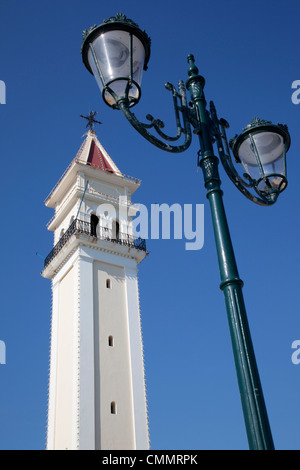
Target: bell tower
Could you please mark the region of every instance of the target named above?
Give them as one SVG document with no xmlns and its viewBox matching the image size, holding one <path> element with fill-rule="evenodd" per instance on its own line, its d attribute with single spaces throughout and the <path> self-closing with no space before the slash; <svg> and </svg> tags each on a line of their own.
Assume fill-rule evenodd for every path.
<svg viewBox="0 0 300 470">
<path fill-rule="evenodd" d="M 78 153 L 45 201 L 46 206 L 56 210 L 47 228 L 54 233 L 54 247 L 45 260 L 42 276 L 52 280 L 52 307 L 47 446 L 49 450 L 67 449 L 72 450 L 132 450 L 149 448 L 149 439 L 138 284 L 138 265 L 147 255 L 145 240 L 133 237 L 132 218 L 138 209 L 131 201 L 131 197 L 140 185 L 140 180 L 123 175 L 101 144 L 91 126 Z"/>
</svg>

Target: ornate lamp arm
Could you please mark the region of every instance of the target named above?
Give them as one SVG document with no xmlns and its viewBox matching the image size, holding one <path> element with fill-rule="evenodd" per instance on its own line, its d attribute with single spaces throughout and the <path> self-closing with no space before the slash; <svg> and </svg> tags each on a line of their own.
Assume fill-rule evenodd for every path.
<svg viewBox="0 0 300 470">
<path fill-rule="evenodd" d="M 251 179 L 249 175 L 245 174 L 243 175 L 248 180 L 246 181 L 239 175 L 233 164 L 226 133 L 226 129 L 230 127 L 227 121 L 223 119 L 218 119 L 214 103 L 211 100 L 210 105 L 210 114 L 213 130 L 213 135 L 216 141 L 217 146 L 220 159 L 225 170 L 230 179 L 243 194 L 246 197 L 256 204 L 264 206 L 269 206 L 275 203 L 277 199 L 276 195 L 274 193 L 273 197 L 263 199 L 251 193 L 247 188 L 255 188 L 255 181 Z"/>
<path fill-rule="evenodd" d="M 123 113 L 134 128 L 144 137 L 150 142 L 161 149 L 173 153 L 179 153 L 184 151 L 191 145 L 192 137 L 189 115 L 189 109 L 187 104 L 185 87 L 183 82 L 179 81 L 179 91 L 177 92 L 175 87 L 171 83 L 166 83 L 165 87 L 172 92 L 177 130 L 176 137 L 169 136 L 162 131 L 165 125 L 160 119 L 156 119 L 152 116 L 148 114 L 146 117 L 150 124 L 142 123 L 138 120 L 134 113 L 130 111 L 128 98 L 126 96 L 118 100 L 118 107 Z M 170 145 L 149 132 L 149 131 L 153 127 L 160 137 L 166 141 L 173 142 L 177 141 L 184 133 L 185 136 L 185 142 L 179 145 Z M 182 124 L 180 117 L 180 112 L 182 116 Z M 112 90 L 109 91 L 113 94 Z"/>
</svg>

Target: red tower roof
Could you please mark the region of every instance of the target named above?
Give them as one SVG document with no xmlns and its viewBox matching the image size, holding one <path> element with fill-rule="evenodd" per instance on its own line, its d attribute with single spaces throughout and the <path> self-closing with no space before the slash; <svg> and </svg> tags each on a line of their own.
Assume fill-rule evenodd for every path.
<svg viewBox="0 0 300 470">
<path fill-rule="evenodd" d="M 101 151 L 99 147 L 95 144 L 94 140 L 92 140 L 90 148 L 89 155 L 87 161 L 87 165 L 89 165 L 102 170 L 107 171 L 115 172 L 111 165 L 109 163 L 107 159 Z"/>
<path fill-rule="evenodd" d="M 122 174 L 114 162 L 100 143 L 96 136 L 94 131 L 89 130 L 86 135 L 86 138 L 82 144 L 75 158 L 75 162 L 83 163 L 96 169 L 122 176 Z"/>
</svg>

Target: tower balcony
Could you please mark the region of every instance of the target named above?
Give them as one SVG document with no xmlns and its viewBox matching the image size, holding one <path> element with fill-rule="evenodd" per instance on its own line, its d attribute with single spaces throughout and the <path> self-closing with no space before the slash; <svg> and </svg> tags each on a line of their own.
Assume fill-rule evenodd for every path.
<svg viewBox="0 0 300 470">
<path fill-rule="evenodd" d="M 106 227 L 100 226 L 96 230 L 92 223 L 78 219 L 75 219 L 71 224 L 67 231 L 62 235 L 60 239 L 45 259 L 44 262 L 44 270 L 60 252 L 73 235 L 86 235 L 90 237 L 95 241 L 96 240 L 108 241 L 123 246 L 147 252 L 145 239 L 139 237 L 135 237 L 129 234 L 120 232 L 116 234 L 116 230 L 110 229 Z"/>
</svg>

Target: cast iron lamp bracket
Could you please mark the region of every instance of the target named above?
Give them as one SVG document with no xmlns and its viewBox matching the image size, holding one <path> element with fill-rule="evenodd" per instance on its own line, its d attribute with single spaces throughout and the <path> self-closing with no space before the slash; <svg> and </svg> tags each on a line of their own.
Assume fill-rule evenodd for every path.
<svg viewBox="0 0 300 470">
<path fill-rule="evenodd" d="M 175 86 L 168 82 L 165 85 L 166 89 L 172 92 L 173 102 L 177 132 L 175 136 L 170 136 L 161 131 L 165 126 L 163 121 L 154 117 L 149 114 L 145 115 L 150 124 L 140 122 L 136 116 L 129 108 L 129 102 L 126 96 L 118 100 L 116 108 L 121 110 L 132 126 L 145 138 L 151 143 L 163 150 L 173 153 L 179 153 L 183 152 L 191 145 L 192 137 L 191 127 L 193 130 L 193 134 L 198 134 L 201 145 L 202 131 L 201 122 L 197 108 L 192 101 L 187 104 L 186 89 L 183 81 L 179 81 L 178 92 Z M 229 123 L 224 119 L 218 119 L 217 112 L 214 104 L 211 100 L 210 105 L 210 111 L 207 111 L 207 118 L 212 144 L 216 143 L 217 148 L 220 160 L 227 175 L 241 193 L 250 200 L 255 203 L 262 206 L 269 206 L 274 204 L 278 197 L 280 190 L 271 190 L 267 192 L 262 192 L 257 190 L 257 180 L 253 179 L 248 173 L 244 173 L 242 177 L 235 167 L 230 149 L 238 135 L 233 139 L 228 142 L 226 131 L 229 127 Z M 183 134 L 185 137 L 184 143 L 177 145 L 172 145 L 167 142 L 177 142 Z M 201 90 L 205 83 L 203 77 L 199 77 L 198 85 Z M 240 159 L 235 156 L 235 163 L 240 164 Z M 155 130 L 159 137 L 150 132 L 151 129 Z M 280 125 L 287 132 L 287 125 Z M 268 121 L 257 120 L 261 123 L 267 123 Z M 202 153 L 200 149 L 198 156 Z M 286 182 L 286 178 L 282 181 Z"/>
<path fill-rule="evenodd" d="M 155 118 L 151 115 L 147 113 L 146 118 L 149 122 L 149 124 L 140 122 L 133 112 L 129 108 L 129 103 L 126 96 L 118 100 L 117 104 L 117 108 L 121 110 L 132 126 L 145 138 L 151 143 L 163 150 L 173 153 L 179 153 L 185 151 L 191 145 L 192 135 L 190 121 L 190 110 L 187 103 L 185 87 L 183 81 L 179 81 L 178 92 L 175 87 L 175 86 L 168 82 L 165 85 L 166 89 L 172 92 L 173 103 L 176 126 L 176 135 L 170 136 L 163 132 L 162 129 L 166 126 L 162 120 Z M 179 140 L 182 135 L 184 135 L 184 142 L 177 145 L 172 145 L 167 142 L 175 142 Z M 159 137 L 150 132 L 151 128 L 155 130 Z"/>
</svg>

